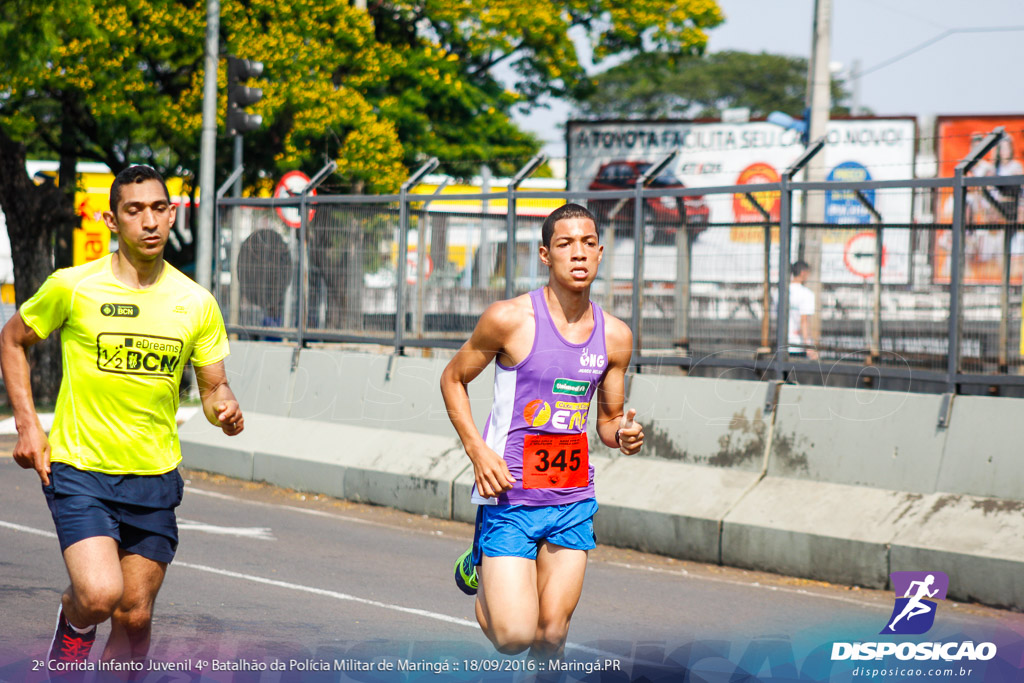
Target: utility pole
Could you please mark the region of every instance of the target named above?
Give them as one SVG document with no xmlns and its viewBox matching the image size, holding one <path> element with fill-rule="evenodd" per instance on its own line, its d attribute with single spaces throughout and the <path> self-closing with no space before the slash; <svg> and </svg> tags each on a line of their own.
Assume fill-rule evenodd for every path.
<svg viewBox="0 0 1024 683">
<path fill-rule="evenodd" d="M 830 52 L 832 0 L 815 0 L 812 54 L 808 78 L 807 101 L 809 111 L 808 140 L 814 141 L 826 136 L 831 104 L 830 99 L 831 78 L 830 65 Z M 803 228 L 801 232 L 801 255 L 811 268 L 807 284 L 815 296 L 815 312 L 811 321 L 811 336 L 816 342 L 820 343 L 822 298 L 821 268 L 822 230 Z M 825 220 L 825 194 L 821 190 L 804 193 L 804 223 L 823 224 Z M 810 182 L 821 182 L 825 180 L 825 149 L 810 160 L 805 173 L 805 181 Z"/>
<path fill-rule="evenodd" d="M 215 152 L 217 128 L 216 112 L 217 100 L 217 82 L 219 43 L 219 0 L 207 0 L 207 21 L 205 47 L 205 65 L 202 112 L 202 125 L 200 163 L 200 191 L 199 214 L 195 269 L 196 282 L 207 289 L 211 288 L 211 270 L 213 250 L 213 227 L 215 196 Z"/>
<path fill-rule="evenodd" d="M 861 116 L 861 80 L 860 76 L 862 68 L 861 59 L 853 59 L 849 76 L 851 85 L 851 115 L 856 116 Z"/>
</svg>

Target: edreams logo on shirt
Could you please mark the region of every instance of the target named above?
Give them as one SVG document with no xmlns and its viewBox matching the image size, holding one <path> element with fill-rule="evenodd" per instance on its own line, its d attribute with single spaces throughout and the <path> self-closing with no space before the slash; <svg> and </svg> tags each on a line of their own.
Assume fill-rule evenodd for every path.
<svg viewBox="0 0 1024 683">
<path fill-rule="evenodd" d="M 945 573 L 937 571 L 899 571 L 889 574 L 896 596 L 894 608 L 886 626 L 879 634 L 894 634 L 913 635 L 926 633 L 933 625 L 937 608 L 937 600 L 944 600 L 948 591 L 949 579 Z"/>
<path fill-rule="evenodd" d="M 103 303 L 100 309 L 101 314 L 106 317 L 137 317 L 140 312 L 139 306 L 133 304 Z"/>
<path fill-rule="evenodd" d="M 580 381 L 563 378 L 559 378 L 554 380 L 553 388 L 551 393 L 574 396 L 582 396 L 586 394 L 590 386 L 590 382 L 586 381 Z"/>
<path fill-rule="evenodd" d="M 102 371 L 123 374 L 162 376 L 173 376 L 180 362 L 183 343 L 177 339 L 138 334 L 114 333 L 102 333 L 97 336 L 97 368 Z"/>
</svg>

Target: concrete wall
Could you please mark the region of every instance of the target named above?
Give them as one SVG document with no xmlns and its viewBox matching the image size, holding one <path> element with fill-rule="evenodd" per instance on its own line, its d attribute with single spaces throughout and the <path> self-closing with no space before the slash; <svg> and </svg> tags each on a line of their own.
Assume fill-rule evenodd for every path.
<svg viewBox="0 0 1024 683">
<path fill-rule="evenodd" d="M 1024 609 L 1024 459 L 1016 454 L 1024 440 L 1024 399 L 956 397 L 948 423 L 940 424 L 942 396 L 643 374 L 630 378 L 627 406 L 636 408 L 648 438 L 643 456 L 625 457 L 591 439 L 600 509 L 594 524 L 600 542 L 679 557 L 882 589 L 894 570 L 941 570 L 950 575 L 950 596 Z M 235 342 L 227 365 L 231 384 L 247 414 L 245 434 L 230 440 L 197 415 L 180 429 L 185 466 L 471 523 L 476 513 L 468 498 L 474 474 L 449 421 L 437 386 L 445 361 L 307 348 L 296 358 L 290 346 Z M 489 411 L 493 371 L 491 367 L 469 386 L 475 421 L 481 428 Z"/>
</svg>

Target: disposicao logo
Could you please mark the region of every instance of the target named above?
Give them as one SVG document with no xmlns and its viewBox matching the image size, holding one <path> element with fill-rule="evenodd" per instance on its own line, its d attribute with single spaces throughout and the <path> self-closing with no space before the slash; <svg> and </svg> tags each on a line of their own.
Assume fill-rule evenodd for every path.
<svg viewBox="0 0 1024 683">
<path fill-rule="evenodd" d="M 896 597 L 893 611 L 880 635 L 915 635 L 924 634 L 932 628 L 936 616 L 938 601 L 946 598 L 950 579 L 945 573 L 937 571 L 900 571 L 891 573 L 890 577 Z M 986 661 L 997 655 L 997 646 L 992 642 L 950 641 L 941 642 L 834 642 L 830 660 L 879 660 L 893 655 L 900 660 Z"/>
<path fill-rule="evenodd" d="M 899 571 L 889 574 L 896 596 L 894 608 L 885 628 L 879 634 L 923 635 L 933 626 L 937 608 L 937 600 L 945 600 L 948 589 L 949 579 L 945 573 L 937 571 Z"/>
</svg>

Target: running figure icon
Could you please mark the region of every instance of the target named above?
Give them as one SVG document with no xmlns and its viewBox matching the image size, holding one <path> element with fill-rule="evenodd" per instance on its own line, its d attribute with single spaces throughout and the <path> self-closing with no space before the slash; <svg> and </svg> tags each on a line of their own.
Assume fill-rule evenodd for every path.
<svg viewBox="0 0 1024 683">
<path fill-rule="evenodd" d="M 905 617 L 908 621 L 913 617 L 931 612 L 935 607 L 922 601 L 926 597 L 930 598 L 935 596 L 940 589 L 928 590 L 935 582 L 935 574 L 928 574 L 924 580 L 911 582 L 903 597 L 909 599 L 901 612 L 888 626 L 888 630 L 895 632 L 895 627 L 898 622 Z"/>
</svg>

